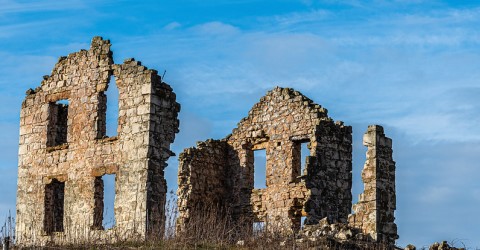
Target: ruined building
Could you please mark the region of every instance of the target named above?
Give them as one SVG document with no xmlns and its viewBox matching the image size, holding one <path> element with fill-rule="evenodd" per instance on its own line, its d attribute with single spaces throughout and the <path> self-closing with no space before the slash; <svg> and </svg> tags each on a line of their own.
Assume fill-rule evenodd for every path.
<svg viewBox="0 0 480 250">
<path fill-rule="evenodd" d="M 341 122 L 336 122 L 327 115 L 327 110 L 298 92 L 288 88 L 277 87 L 266 94 L 249 112 L 247 117 L 242 119 L 232 133 L 222 140 L 211 140 L 197 143 L 197 147 L 185 149 L 179 156 L 178 195 L 178 205 L 179 209 L 178 230 L 183 231 L 194 216 L 198 208 L 213 206 L 226 208 L 233 220 L 250 222 L 249 227 L 258 222 L 264 222 L 269 229 L 291 232 L 299 230 L 303 219 L 305 224 L 315 224 L 326 218 L 329 223 L 347 223 L 375 240 L 393 243 L 398 237 L 394 221 L 395 199 L 395 164 L 392 158 L 391 140 L 385 137 L 382 126 L 370 126 L 364 137 L 364 144 L 368 147 L 366 164 L 362 174 L 365 188 L 358 204 L 354 205 L 354 214 L 350 214 L 352 209 L 352 129 Z M 254 151 L 266 149 L 266 188 L 254 188 Z M 302 155 L 301 146 L 304 142 L 308 145 L 309 155 Z M 305 167 L 300 163 L 305 156 Z"/>
<path fill-rule="evenodd" d="M 167 159 L 175 154 L 169 150 L 180 125 L 177 117 L 180 107 L 170 86 L 163 82 L 157 71 L 149 69 L 133 59 L 126 59 L 123 64 L 114 64 L 109 41 L 95 36 L 89 50 L 83 50 L 60 58 L 50 75 L 46 76 L 39 87 L 29 90 L 21 108 L 17 202 L 16 243 L 21 246 L 56 244 L 78 244 L 100 240 L 140 240 L 152 236 L 161 236 L 164 231 L 166 187 L 164 172 Z M 303 223 L 313 225 L 321 222 L 342 223 L 356 229 L 376 241 L 392 243 L 398 238 L 394 215 L 395 205 L 395 163 L 392 158 L 392 140 L 386 137 L 381 126 L 370 126 L 364 137 L 364 145 L 368 147 L 367 158 L 362 175 L 365 188 L 352 212 L 352 128 L 327 116 L 327 110 L 295 90 L 277 87 L 263 96 L 227 138 L 197 143 L 197 148 L 188 148 L 179 156 L 178 230 L 183 231 L 199 210 L 208 207 L 221 208 L 217 216 L 227 216 L 242 226 L 252 227 L 254 223 L 264 223 L 268 229 L 289 232 L 297 232 Z M 106 122 L 107 88 L 117 85 L 119 110 L 116 136 L 106 136 Z M 104 179 L 106 175 L 115 175 L 114 227 L 108 229 L 104 228 L 105 186 Z M 266 152 L 266 188 L 254 188 L 255 154 L 259 149 Z M 301 148 L 306 145 L 309 153 L 303 156 Z"/>
<path fill-rule="evenodd" d="M 152 233 L 161 233 L 163 229 L 166 186 L 164 171 L 167 159 L 174 154 L 169 149 L 179 125 L 177 117 L 180 107 L 170 86 L 163 82 L 157 71 L 145 67 L 133 59 L 126 59 L 123 64 L 114 64 L 109 41 L 95 36 L 89 50 L 82 50 L 59 59 L 50 75 L 45 77 L 38 88 L 29 90 L 21 108 L 17 202 L 16 243 L 22 246 L 42 245 L 52 242 L 57 244 L 78 243 L 100 239 L 141 239 Z M 116 83 L 119 93 L 119 110 L 117 136 L 106 137 L 106 100 L 105 90 Z M 114 205 L 115 227 L 105 230 L 102 226 L 104 199 L 104 186 L 102 175 L 115 174 L 115 201 Z M 116 82 L 110 81 L 112 76 L 116 77 Z"/>
</svg>

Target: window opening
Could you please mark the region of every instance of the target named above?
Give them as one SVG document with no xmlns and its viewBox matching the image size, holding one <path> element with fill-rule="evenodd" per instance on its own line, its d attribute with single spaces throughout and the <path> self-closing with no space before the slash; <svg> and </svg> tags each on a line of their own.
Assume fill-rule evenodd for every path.
<svg viewBox="0 0 480 250">
<path fill-rule="evenodd" d="M 116 223 L 114 212 L 115 190 L 115 174 L 109 174 L 97 177 L 96 177 L 94 181 L 94 212 L 93 227 L 96 229 L 109 229 L 114 227 Z"/>
<path fill-rule="evenodd" d="M 301 142 L 300 145 L 300 158 L 301 162 L 300 174 L 301 176 L 306 175 L 305 168 L 306 170 L 306 160 L 309 155 L 310 157 L 310 151 L 308 147 L 309 142 Z"/>
<path fill-rule="evenodd" d="M 293 141 L 292 150 L 292 177 L 294 180 L 299 177 L 307 174 L 306 171 L 307 160 L 310 155 L 309 142 L 309 140 L 301 140 L 303 141 L 297 140 L 299 141 Z"/>
<path fill-rule="evenodd" d="M 117 136 L 118 121 L 119 113 L 119 93 L 115 78 L 112 74 L 107 90 L 105 92 L 107 104 L 106 107 L 106 136 L 110 137 Z"/>
<path fill-rule="evenodd" d="M 118 124 L 119 110 L 119 93 L 115 77 L 111 75 L 106 91 L 100 92 L 99 91 L 98 98 L 99 105 L 98 109 L 97 132 L 97 138 L 113 137 L 117 135 Z"/>
<path fill-rule="evenodd" d="M 265 222 L 254 222 L 253 225 L 253 232 L 255 236 L 257 236 L 264 232 L 265 228 Z"/>
<path fill-rule="evenodd" d="M 266 150 L 264 149 L 260 149 L 258 150 L 254 150 L 254 188 L 259 189 L 267 188 L 266 187 Z"/>
<path fill-rule="evenodd" d="M 56 146 L 61 145 L 67 142 L 68 120 L 68 111 L 69 103 L 67 99 L 63 99 L 56 102 L 49 102 L 49 119 L 47 133 L 47 146 Z"/>
<path fill-rule="evenodd" d="M 44 205 L 45 209 L 44 214 L 44 229 L 46 233 L 59 232 L 63 232 L 64 230 L 63 224 L 64 210 L 64 201 L 65 183 L 61 182 L 54 178 L 51 183 L 45 186 L 45 196 Z"/>
<path fill-rule="evenodd" d="M 368 151 L 368 146 L 364 146 L 362 142 L 363 142 L 363 133 L 353 133 L 353 144 L 352 142 L 353 149 L 353 153 L 352 166 L 362 166 L 365 164 L 367 151 Z M 360 195 L 365 191 L 365 185 L 362 180 L 362 178 L 353 178 L 351 192 L 352 190 L 352 201 L 355 205 L 359 200 Z M 354 167 L 352 170 L 352 176 L 357 177 L 361 177 L 363 168 Z M 354 211 L 352 206 L 351 212 L 353 215 Z"/>
<path fill-rule="evenodd" d="M 301 229 L 303 229 L 305 225 L 306 219 L 307 217 L 306 216 L 302 216 L 300 221 L 301 223 Z"/>
</svg>

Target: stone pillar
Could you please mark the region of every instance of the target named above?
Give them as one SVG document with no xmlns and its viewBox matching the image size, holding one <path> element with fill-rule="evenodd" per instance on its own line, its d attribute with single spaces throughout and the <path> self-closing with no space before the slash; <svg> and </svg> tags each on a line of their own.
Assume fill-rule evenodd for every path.
<svg viewBox="0 0 480 250">
<path fill-rule="evenodd" d="M 349 224 L 357 228 L 361 229 L 363 233 L 370 236 L 374 241 L 389 243 L 394 243 L 398 237 L 394 214 L 396 207 L 395 182 L 395 163 L 392 157 L 392 140 L 384 135 L 383 127 L 376 125 L 370 125 L 363 138 L 363 144 L 368 147 L 366 155 L 367 158 L 362 173 L 362 179 L 364 183 L 364 192 L 360 195 L 358 203 L 353 206 L 354 214 L 349 217 Z"/>
</svg>

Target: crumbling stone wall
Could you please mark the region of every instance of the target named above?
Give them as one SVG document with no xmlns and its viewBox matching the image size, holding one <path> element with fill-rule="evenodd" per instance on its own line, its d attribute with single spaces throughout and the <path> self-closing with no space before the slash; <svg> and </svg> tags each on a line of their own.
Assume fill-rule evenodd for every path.
<svg viewBox="0 0 480 250">
<path fill-rule="evenodd" d="M 327 218 L 330 223 L 347 222 L 347 218 L 351 211 L 352 197 L 351 193 L 352 181 L 352 128 L 349 126 L 344 126 L 342 122 L 334 123 L 330 121 L 328 122 L 322 122 L 316 133 L 317 140 L 313 143 L 316 149 L 316 168 L 310 168 L 311 171 L 307 172 L 306 182 L 309 189 L 312 190 L 312 197 L 310 201 L 307 213 L 314 215 L 307 218 L 306 224 L 316 224 L 320 219 Z M 312 211 L 320 211 L 315 213 Z"/>
<path fill-rule="evenodd" d="M 333 221 L 347 221 L 351 203 L 351 128 L 340 122 L 336 123 L 327 115 L 327 110 L 293 89 L 276 87 L 251 108 L 248 116 L 240 121 L 237 128 L 225 139 L 227 146 L 222 155 L 213 157 L 212 154 L 200 153 L 218 150 L 213 144 L 208 142 L 195 149 L 186 149 L 179 159 L 179 197 L 180 223 L 186 222 L 191 215 L 187 211 L 191 210 L 188 204 L 193 205 L 191 193 L 209 177 L 210 168 L 216 169 L 226 176 L 226 180 L 215 188 L 227 193 L 229 210 L 234 218 L 250 218 L 251 221 L 268 222 L 268 226 L 273 230 L 290 231 L 299 229 L 302 215 L 307 217 L 307 222 L 312 223 L 321 218 L 328 217 Z M 266 149 L 266 189 L 254 189 L 254 150 Z M 304 173 L 300 173 L 300 145 L 303 141 L 310 144 L 310 154 L 307 158 L 307 162 Z M 207 167 L 209 161 L 216 163 Z M 225 162 L 214 159 L 223 158 Z M 202 198 L 209 196 L 200 194 Z M 193 157 L 197 161 L 190 161 Z"/>
<path fill-rule="evenodd" d="M 133 59 L 126 59 L 123 64 L 114 64 L 109 41 L 95 36 L 89 50 L 83 50 L 60 58 L 49 76 L 45 76 L 40 86 L 34 90 L 30 89 L 22 104 L 20 120 L 19 165 L 18 175 L 16 241 L 20 246 L 43 245 L 52 242 L 63 244 L 103 239 L 116 240 L 144 237 L 154 233 L 161 233 L 163 229 L 166 186 L 163 172 L 168 158 L 174 154 L 168 149 L 178 131 L 179 122 L 177 117 L 180 107 L 170 86 L 163 82 L 155 70 L 149 69 Z M 112 229 L 104 230 L 99 221 L 103 216 L 103 184 L 100 177 L 106 174 L 116 174 L 114 211 L 116 223 Z M 104 93 L 111 84 L 116 84 L 119 92 L 119 112 L 117 136 L 108 138 L 105 134 L 107 97 Z M 68 100 L 68 105 L 56 102 L 60 100 Z M 116 83 L 110 82 L 112 76 L 116 76 Z"/>
<path fill-rule="evenodd" d="M 364 183 L 364 191 L 359 197 L 359 202 L 353 206 L 354 213 L 349 218 L 349 224 L 354 227 L 362 230 L 364 234 L 368 235 L 375 240 L 384 242 L 393 243 L 398 237 L 394 214 L 396 207 L 395 184 L 395 163 L 392 156 L 392 140 L 385 136 L 383 127 L 376 125 L 371 125 L 368 129 L 363 138 L 363 144 L 368 147 L 366 155 L 367 158 L 362 173 L 362 179 Z"/>
<path fill-rule="evenodd" d="M 177 224 L 180 230 L 184 227 L 199 208 L 206 209 L 210 209 L 214 212 L 220 212 L 216 210 L 223 208 L 229 202 L 230 198 L 228 197 L 229 191 L 228 177 L 226 172 L 227 160 L 225 156 L 227 151 L 228 145 L 225 140 L 208 140 L 205 142 L 200 142 L 194 147 L 184 150 L 179 156 L 180 162 L 178 180 L 179 185 L 184 186 L 191 185 L 190 188 L 179 189 L 178 196 L 183 198 L 178 200 L 179 211 L 183 216 L 179 217 Z"/>
<path fill-rule="evenodd" d="M 197 143 L 197 147 L 187 149 L 180 155 L 178 201 L 179 212 L 178 229 L 182 230 L 192 217 L 197 206 L 204 207 L 203 201 L 208 202 L 221 200 L 228 210 L 233 219 L 240 219 L 249 227 L 255 222 L 266 222 L 267 229 L 285 232 L 299 231 L 303 216 L 306 224 L 314 225 L 320 223 L 336 225 L 363 232 L 358 239 L 370 239 L 392 243 L 398 238 L 394 221 L 395 199 L 395 164 L 392 159 L 391 139 L 384 136 L 382 126 L 370 126 L 364 140 L 369 149 L 363 177 L 365 191 L 358 204 L 354 206 L 355 214 L 351 216 L 352 202 L 351 190 L 352 184 L 352 129 L 339 121 L 335 122 L 327 115 L 328 111 L 293 89 L 276 87 L 259 100 L 249 112 L 247 117 L 241 120 L 231 134 L 224 139 Z M 266 149 L 266 189 L 254 189 L 254 150 Z M 309 156 L 301 156 L 300 143 L 308 143 Z M 305 171 L 301 172 L 301 157 L 306 157 Z"/>
</svg>

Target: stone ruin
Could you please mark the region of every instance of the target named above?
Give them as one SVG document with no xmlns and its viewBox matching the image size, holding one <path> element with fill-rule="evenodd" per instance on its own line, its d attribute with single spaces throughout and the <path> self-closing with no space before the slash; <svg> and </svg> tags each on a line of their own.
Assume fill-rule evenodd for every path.
<svg viewBox="0 0 480 250">
<path fill-rule="evenodd" d="M 28 90 L 21 107 L 17 204 L 16 241 L 19 246 L 54 244 L 69 244 L 102 239 L 137 239 L 162 232 L 165 218 L 164 209 L 166 194 L 166 183 L 163 172 L 168 158 L 175 154 L 169 149 L 178 131 L 179 123 L 177 117 L 180 107 L 170 86 L 163 82 L 157 71 L 145 67 L 133 59 L 126 59 L 123 64 L 114 64 L 109 40 L 94 37 L 89 50 L 82 50 L 59 59 L 50 75 L 45 77 L 38 88 Z M 114 205 L 115 227 L 105 230 L 102 225 L 104 205 L 104 186 L 102 175 L 115 174 L 115 201 Z M 118 105 L 119 109 L 117 135 L 112 137 L 105 136 L 107 97 L 104 92 L 114 83 L 119 92 Z M 116 82 L 110 81 L 112 76 L 116 77 Z"/>
<path fill-rule="evenodd" d="M 364 137 L 364 145 L 368 147 L 366 163 L 362 174 L 365 190 L 360 196 L 359 202 L 353 206 L 354 214 L 350 214 L 352 210 L 352 128 L 327 116 L 327 110 L 293 89 L 276 87 L 259 100 L 249 112 L 247 117 L 242 119 L 232 133 L 222 140 L 209 140 L 197 143 L 196 147 L 186 149 L 179 155 L 178 194 L 179 217 L 177 223 L 177 231 L 184 230 L 199 208 L 210 206 L 226 208 L 233 220 L 248 222 L 245 226 L 250 227 L 256 223 L 264 223 L 268 230 L 287 232 L 299 232 L 303 220 L 306 225 L 313 225 L 321 223 L 343 224 L 360 232 L 374 241 L 393 244 L 398 237 L 394 214 L 396 200 L 395 193 L 395 163 L 392 158 L 392 140 L 384 136 L 383 127 L 376 125 L 370 126 Z M 254 188 L 254 151 L 266 149 L 266 188 Z M 301 143 L 307 143 L 309 155 L 301 155 Z M 305 166 L 301 166 L 301 157 L 306 157 Z"/>
<path fill-rule="evenodd" d="M 169 150 L 180 125 L 177 117 L 180 107 L 170 86 L 163 82 L 157 71 L 145 67 L 133 59 L 126 59 L 123 64 L 114 64 L 109 41 L 95 36 L 89 50 L 83 50 L 60 58 L 49 77 L 45 75 L 40 87 L 29 89 L 21 107 L 17 204 L 16 243 L 20 246 L 55 244 L 79 244 L 103 239 L 118 240 L 136 240 L 163 233 L 165 221 L 166 182 L 163 175 L 167 159 L 175 154 Z M 327 110 L 298 92 L 288 88 L 277 87 L 263 96 L 227 138 L 197 143 L 197 147 L 185 149 L 179 156 L 178 191 L 178 210 L 177 231 L 183 231 L 199 208 L 214 206 L 223 208 L 233 220 L 248 228 L 257 222 L 265 223 L 267 229 L 298 233 L 303 221 L 306 225 L 340 224 L 356 229 L 373 240 L 392 243 L 398 238 L 394 221 L 395 199 L 395 163 L 392 159 L 391 139 L 385 137 L 382 126 L 370 126 L 364 137 L 364 145 L 368 147 L 366 163 L 362 174 L 365 190 L 352 212 L 352 128 L 327 116 Z M 119 110 L 117 136 L 107 137 L 106 130 L 107 88 L 114 84 L 119 90 Z M 115 175 L 114 228 L 103 229 L 104 193 L 103 175 Z M 266 150 L 266 188 L 254 188 L 254 154 L 256 150 Z M 309 155 L 302 155 L 301 144 L 307 144 Z"/>
<path fill-rule="evenodd" d="M 395 163 L 392 157 L 392 140 L 385 136 L 383 128 L 377 125 L 369 126 L 363 138 L 363 144 L 367 147 L 366 160 L 362 174 L 362 179 L 364 183 L 364 192 L 360 194 L 358 203 L 353 206 L 354 214 L 349 216 L 349 224 L 356 228 L 360 228 L 364 234 L 371 236 L 375 241 L 388 242 L 398 238 L 394 214 L 396 207 L 395 180 Z"/>
</svg>

